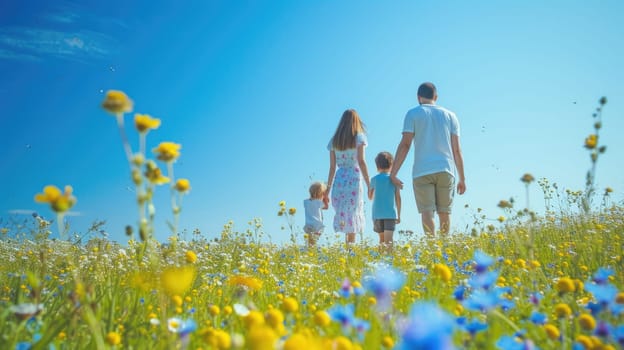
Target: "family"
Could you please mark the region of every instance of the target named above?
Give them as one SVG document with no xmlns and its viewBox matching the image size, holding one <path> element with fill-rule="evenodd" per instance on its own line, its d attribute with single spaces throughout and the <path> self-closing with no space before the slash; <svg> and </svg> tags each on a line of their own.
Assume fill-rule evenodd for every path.
<svg viewBox="0 0 624 350">
<path fill-rule="evenodd" d="M 307 235 L 308 246 L 314 246 L 324 229 L 322 210 L 328 209 L 330 201 L 335 211 L 333 225 L 334 231 L 345 233 L 346 244 L 354 243 L 356 235 L 363 233 L 365 225 L 364 208 L 364 185 L 366 185 L 368 198 L 372 201 L 372 215 L 374 232 L 378 233 L 380 246 L 391 249 L 395 227 L 401 217 L 401 191 L 404 183 L 396 177 L 413 143 L 414 161 L 412 171 L 414 195 L 425 235 L 434 235 L 436 231 L 434 213 L 438 214 L 440 234 L 446 234 L 450 227 L 451 208 L 455 190 L 461 195 L 466 191 L 463 160 L 459 139 L 460 131 L 458 120 L 454 113 L 436 104 L 438 96 L 434 83 L 426 82 L 419 86 L 417 94 L 419 106 L 409 110 L 405 116 L 402 137 L 394 156 L 388 152 L 381 152 L 374 158 L 378 174 L 370 178 L 365 156 L 367 141 L 365 127 L 356 110 L 350 109 L 345 111 L 327 147 L 330 154 L 330 163 L 327 183 L 315 182 L 309 187 L 310 198 L 304 200 L 305 218 L 304 231 Z"/>
</svg>

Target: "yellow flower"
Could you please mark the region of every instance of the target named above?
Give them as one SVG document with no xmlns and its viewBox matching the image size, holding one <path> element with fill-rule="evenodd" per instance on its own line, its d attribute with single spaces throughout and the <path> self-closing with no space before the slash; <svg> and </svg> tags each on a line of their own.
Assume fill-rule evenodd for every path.
<svg viewBox="0 0 624 350">
<path fill-rule="evenodd" d="M 260 311 L 255 310 L 251 310 L 247 315 L 243 317 L 243 321 L 246 327 L 246 328 L 250 329 L 253 327 L 264 325 L 265 323 L 264 317 Z"/>
<path fill-rule="evenodd" d="M 298 311 L 299 306 L 298 301 L 294 298 L 290 297 L 286 297 L 282 302 L 282 308 L 285 312 L 289 313 L 293 313 Z"/>
<path fill-rule="evenodd" d="M 434 267 L 434 272 L 441 280 L 445 282 L 449 282 L 452 278 L 452 274 L 449 268 L 449 267 L 444 264 L 435 264 Z"/>
<path fill-rule="evenodd" d="M 576 341 L 582 345 L 584 349 L 593 349 L 595 345 L 594 342 L 591 337 L 584 335 L 579 335 L 578 337 L 577 335 Z"/>
<path fill-rule="evenodd" d="M 535 180 L 535 178 L 530 173 L 526 173 L 522 176 L 521 181 L 527 184 L 529 184 Z"/>
<path fill-rule="evenodd" d="M 314 320 L 315 324 L 321 327 L 325 327 L 329 325 L 331 323 L 331 319 L 329 314 L 326 311 L 320 310 L 314 314 Z"/>
<path fill-rule="evenodd" d="M 590 134 L 585 140 L 585 145 L 584 143 L 585 148 L 590 149 L 594 149 L 597 145 L 598 140 L 598 136 L 595 134 Z"/>
<path fill-rule="evenodd" d="M 283 327 L 284 317 L 284 316 L 280 310 L 276 309 L 271 309 L 266 312 L 265 316 L 265 320 L 268 325 L 275 329 L 277 329 L 281 324 Z"/>
<path fill-rule="evenodd" d="M 218 316 L 220 313 L 220 309 L 218 305 L 211 304 L 208 309 L 209 313 L 213 316 Z"/>
<path fill-rule="evenodd" d="M 567 277 L 562 277 L 557 281 L 556 285 L 556 289 L 561 293 L 574 292 L 576 288 L 575 289 L 575 284 L 573 280 L 571 278 Z"/>
<path fill-rule="evenodd" d="M 171 267 L 164 270 L 160 275 L 161 286 L 167 295 L 183 295 L 191 286 L 195 279 L 195 268 L 192 266 L 185 266 L 183 267 Z"/>
<path fill-rule="evenodd" d="M 190 186 L 190 182 L 189 180 L 184 178 L 181 178 L 177 180 L 175 184 L 175 189 L 179 192 L 184 193 L 189 191 L 191 187 Z"/>
<path fill-rule="evenodd" d="M 144 174 L 147 179 L 154 185 L 162 185 L 170 182 L 170 179 L 162 174 L 161 170 L 157 166 L 155 162 L 150 159 L 146 164 L 146 170 Z"/>
<path fill-rule="evenodd" d="M 272 350 L 275 348 L 275 344 L 278 338 L 278 336 L 271 327 L 261 326 L 251 328 L 248 334 L 246 343 L 249 347 L 250 350 Z"/>
<path fill-rule="evenodd" d="M 187 263 L 191 263 L 191 264 L 195 263 L 197 259 L 197 255 L 192 251 L 188 250 L 185 255 L 185 260 L 186 258 Z"/>
<path fill-rule="evenodd" d="M 583 314 L 578 317 L 578 322 L 581 328 L 585 330 L 589 331 L 593 330 L 596 326 L 596 322 L 592 315 L 590 314 Z"/>
<path fill-rule="evenodd" d="M 226 332 L 220 329 L 209 328 L 205 329 L 201 329 L 198 333 L 209 346 L 213 349 L 221 350 L 230 349 L 232 345 L 232 341 L 230 335 Z"/>
<path fill-rule="evenodd" d="M 282 200 L 282 201 L 279 202 L 279 206 L 281 207 L 285 207 L 286 203 L 286 202 Z"/>
<path fill-rule="evenodd" d="M 283 346 L 283 350 L 298 350 L 302 349 L 311 350 L 319 350 L 323 349 L 323 347 L 319 340 L 315 338 L 305 334 L 300 333 L 296 333 L 291 336 L 285 341 Z"/>
<path fill-rule="evenodd" d="M 256 278 L 247 276 L 239 275 L 234 275 L 236 276 L 231 276 L 228 281 L 230 285 L 234 285 L 243 286 L 247 288 L 256 291 L 254 290 L 259 290 L 262 286 L 263 282 L 260 280 Z"/>
<path fill-rule="evenodd" d="M 497 220 L 502 223 L 503 222 L 505 221 L 505 217 L 501 215 L 501 216 L 498 217 Z"/>
<path fill-rule="evenodd" d="M 292 207 L 290 208 L 289 209 L 289 213 L 290 215 L 294 215 L 296 212 L 296 208 Z"/>
<path fill-rule="evenodd" d="M 394 342 L 392 338 L 389 336 L 384 336 L 382 339 L 382 346 L 386 348 L 391 348 L 394 346 Z"/>
<path fill-rule="evenodd" d="M 550 324 L 546 324 L 545 326 L 544 324 L 544 328 L 548 337 L 554 340 L 558 339 L 560 336 L 560 332 L 556 326 Z"/>
<path fill-rule="evenodd" d="M 145 114 L 135 114 L 135 127 L 139 132 L 144 133 L 150 130 L 155 129 L 159 127 L 161 123 L 160 119 L 153 118 L 149 115 Z"/>
<path fill-rule="evenodd" d="M 73 189 L 71 186 L 65 186 L 64 193 L 57 187 L 53 185 L 44 186 L 43 193 L 36 194 L 34 198 L 35 202 L 42 203 L 49 203 L 53 211 L 58 213 L 62 213 L 70 209 L 76 202 L 76 198 L 72 195 Z"/>
<path fill-rule="evenodd" d="M 176 160 L 180 155 L 180 151 L 181 145 L 171 142 L 161 142 L 157 147 L 153 149 L 153 153 L 157 154 L 157 159 L 161 160 L 165 162 L 171 162 Z"/>
<path fill-rule="evenodd" d="M 560 303 L 556 305 L 555 306 L 554 310 L 556 317 L 561 318 L 569 317 L 572 313 L 570 306 L 564 303 Z"/>
<path fill-rule="evenodd" d="M 107 111 L 113 114 L 118 114 L 122 113 L 131 112 L 133 107 L 133 102 L 124 92 L 116 90 L 109 90 L 106 95 L 105 99 L 102 104 L 102 107 Z"/>
<path fill-rule="evenodd" d="M 109 332 L 106 336 L 106 338 L 105 339 L 108 344 L 114 346 L 119 345 L 121 342 L 121 336 L 119 333 L 115 332 Z"/>
<path fill-rule="evenodd" d="M 339 336 L 334 340 L 333 344 L 332 349 L 339 350 L 351 350 L 353 349 L 353 345 L 351 341 L 347 338 L 343 336 Z"/>
<path fill-rule="evenodd" d="M 173 297 L 172 295 L 172 301 L 176 306 L 181 307 L 183 303 L 183 302 L 182 298 L 178 295 L 174 295 Z"/>
</svg>

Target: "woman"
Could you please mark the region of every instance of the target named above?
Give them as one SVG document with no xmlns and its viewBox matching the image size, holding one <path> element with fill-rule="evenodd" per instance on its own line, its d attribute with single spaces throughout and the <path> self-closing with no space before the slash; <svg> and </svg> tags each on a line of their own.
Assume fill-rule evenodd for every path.
<svg viewBox="0 0 624 350">
<path fill-rule="evenodd" d="M 347 244 L 354 243 L 356 234 L 363 232 L 365 219 L 364 215 L 363 190 L 362 179 L 368 188 L 370 182 L 365 157 L 365 148 L 367 144 L 365 128 L 357 112 L 351 108 L 344 112 L 336 130 L 328 146 L 330 153 L 330 167 L 327 185 L 331 190 L 331 202 L 336 212 L 333 223 L 335 232 L 344 232 L 346 235 L 345 239 Z"/>
</svg>

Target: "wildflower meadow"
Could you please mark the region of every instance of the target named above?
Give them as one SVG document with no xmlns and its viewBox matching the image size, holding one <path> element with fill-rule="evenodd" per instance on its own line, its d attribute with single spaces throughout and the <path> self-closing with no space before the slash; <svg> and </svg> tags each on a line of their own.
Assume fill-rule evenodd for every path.
<svg viewBox="0 0 624 350">
<path fill-rule="evenodd" d="M 606 99 L 600 99 L 593 117 L 593 130 L 582 143 L 588 152 L 588 167 L 584 191 L 563 190 L 545 179 L 536 179 L 530 174 L 519 174 L 518 186 L 530 187 L 540 186 L 547 204 L 545 213 L 534 213 L 520 201 L 500 200 L 499 225 L 488 224 L 477 208 L 473 226 L 469 231 L 425 237 L 399 231 L 391 251 L 364 240 L 346 247 L 341 239 L 324 239 L 314 248 L 299 243 L 298 212 L 282 201 L 275 206 L 293 240 L 281 245 L 265 242 L 260 220 L 252 222 L 249 231 L 237 232 L 227 223 L 218 239 L 209 239 L 198 233 L 186 241 L 177 235 L 183 200 L 191 188 L 191 180 L 174 175 L 176 161 L 182 154 L 182 144 L 164 141 L 148 151 L 146 139 L 162 122 L 148 115 L 135 114 L 132 126 L 126 125 L 135 104 L 124 92 L 109 90 L 102 104 L 102 122 L 117 123 L 135 196 L 125 200 L 137 202 L 137 219 L 126 228 L 127 242 L 116 242 L 100 238 L 78 242 L 67 234 L 71 220 L 64 215 L 79 204 L 80 193 L 74 193 L 70 184 L 59 184 L 33 189 L 33 201 L 50 206 L 57 216 L 50 220 L 36 214 L 21 222 L 0 222 L 0 349 L 285 349 L 319 349 L 336 350 L 365 349 L 624 349 L 624 206 L 611 200 L 612 188 L 599 189 L 594 186 L 600 157 L 607 150 L 599 136 Z M 152 198 L 155 191 L 169 191 L 171 205 L 172 221 L 168 223 L 172 234 L 167 243 L 154 240 L 155 207 Z M 125 132 L 128 127 L 135 127 L 139 134 L 138 150 L 133 150 Z M 53 231 L 59 238 L 50 238 Z"/>
</svg>

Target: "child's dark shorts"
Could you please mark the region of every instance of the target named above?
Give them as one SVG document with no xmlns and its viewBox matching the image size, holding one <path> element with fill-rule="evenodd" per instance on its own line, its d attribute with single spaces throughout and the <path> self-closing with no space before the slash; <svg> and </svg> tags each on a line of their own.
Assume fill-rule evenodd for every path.
<svg viewBox="0 0 624 350">
<path fill-rule="evenodd" d="M 395 231 L 396 219 L 375 219 L 374 222 L 374 231 L 378 233 L 381 233 L 385 231 Z"/>
</svg>

